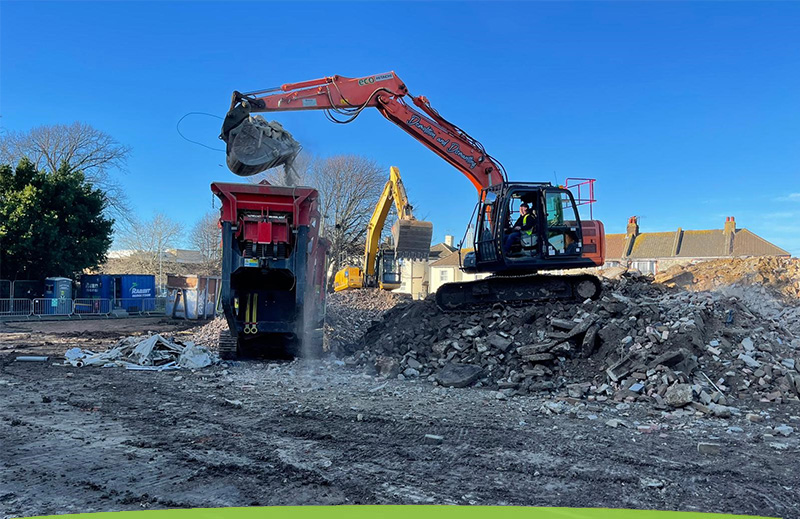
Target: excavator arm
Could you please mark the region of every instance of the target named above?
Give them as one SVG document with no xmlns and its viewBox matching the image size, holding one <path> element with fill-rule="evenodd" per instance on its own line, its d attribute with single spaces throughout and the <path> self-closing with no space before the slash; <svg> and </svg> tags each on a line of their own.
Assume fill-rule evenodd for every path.
<svg viewBox="0 0 800 519">
<path fill-rule="evenodd" d="M 239 143 L 233 134 L 242 135 L 236 129 L 247 123 L 251 113 L 309 110 L 324 110 L 329 119 L 338 123 L 346 123 L 355 119 L 366 107 L 374 107 L 386 118 L 394 123 L 457 169 L 468 178 L 478 191 L 508 180 L 503 166 L 488 154 L 480 143 L 457 126 L 444 119 L 430 104 L 425 97 L 411 95 L 403 81 L 392 72 L 357 78 L 334 76 L 302 82 L 285 84 L 279 87 L 246 93 L 233 92 L 230 110 L 225 119 L 220 137 L 228 144 L 228 155 L 236 156 L 239 149 L 262 145 L 261 133 Z M 264 162 L 265 169 L 279 165 L 279 160 Z M 408 105 L 406 98 L 410 99 L 416 107 Z"/>
<path fill-rule="evenodd" d="M 397 167 L 391 166 L 390 171 L 390 178 L 386 183 L 368 224 L 364 258 L 364 271 L 367 277 L 371 278 L 376 275 L 376 262 L 379 250 L 381 233 L 393 202 L 398 215 L 398 220 L 393 226 L 392 231 L 396 257 L 419 258 L 428 257 L 432 235 L 432 223 L 425 221 L 418 221 L 413 217 L 412 210 Z"/>
</svg>

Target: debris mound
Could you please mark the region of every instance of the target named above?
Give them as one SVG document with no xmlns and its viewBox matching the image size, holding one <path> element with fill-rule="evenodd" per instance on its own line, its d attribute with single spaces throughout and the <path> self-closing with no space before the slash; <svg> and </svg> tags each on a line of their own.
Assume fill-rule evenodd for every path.
<svg viewBox="0 0 800 519">
<path fill-rule="evenodd" d="M 759 285 L 781 296 L 795 299 L 800 298 L 800 259 L 777 257 L 754 257 L 714 260 L 683 266 L 674 266 L 655 275 L 655 281 L 670 286 L 676 286 L 686 290 L 696 291 L 715 290 L 721 288 L 739 285 L 748 286 Z"/>
<path fill-rule="evenodd" d="M 690 405 L 710 414 L 724 413 L 723 408 L 738 400 L 785 401 L 799 399 L 800 381 L 798 352 L 800 341 L 790 321 L 800 322 L 800 306 L 787 305 L 762 287 L 741 287 L 739 296 L 716 292 L 690 292 L 655 283 L 646 277 L 629 271 L 616 280 L 604 280 L 604 295 L 598 300 L 575 305 L 556 301 L 524 307 L 511 307 L 498 304 L 484 311 L 454 314 L 441 312 L 432 300 L 402 302 L 387 311 L 359 339 L 339 346 L 348 364 L 361 365 L 386 376 L 405 378 L 425 377 L 440 384 L 455 387 L 474 385 L 499 390 L 503 396 L 547 391 L 570 397 L 593 400 L 648 401 L 663 407 Z"/>
<path fill-rule="evenodd" d="M 228 324 L 224 317 L 218 316 L 213 320 L 206 324 L 198 328 L 191 330 L 186 336 L 186 340 L 199 345 L 205 346 L 213 350 L 217 350 L 219 343 L 219 336 L 221 332 L 228 330 Z"/>
<path fill-rule="evenodd" d="M 355 343 L 362 337 L 373 322 L 379 319 L 387 311 L 393 308 L 402 301 L 409 300 L 409 296 L 378 289 L 353 289 L 328 294 L 326 310 L 325 337 L 328 350 L 340 353 L 342 346 Z"/>
<path fill-rule="evenodd" d="M 193 369 L 205 367 L 218 362 L 218 358 L 206 348 L 191 342 L 184 343 L 167 339 L 158 334 L 147 337 L 129 337 L 122 339 L 107 351 L 98 353 L 78 348 L 71 348 L 65 352 L 65 364 L 77 367 L 91 366 L 114 367 L 124 367 L 128 369 L 158 371 L 186 368 Z"/>
</svg>

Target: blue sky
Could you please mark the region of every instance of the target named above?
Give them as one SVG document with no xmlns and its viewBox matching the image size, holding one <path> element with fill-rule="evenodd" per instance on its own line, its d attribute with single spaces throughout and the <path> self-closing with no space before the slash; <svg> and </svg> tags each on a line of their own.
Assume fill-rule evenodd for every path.
<svg viewBox="0 0 800 519">
<path fill-rule="evenodd" d="M 190 226 L 211 204 L 210 182 L 240 180 L 224 166 L 224 155 L 184 141 L 175 130 L 178 119 L 191 110 L 224 115 L 233 89 L 244 91 L 336 74 L 353 77 L 394 70 L 416 96 L 424 94 L 443 115 L 471 133 L 507 167 L 511 180 L 548 181 L 570 177 L 597 177 L 595 216 L 605 222 L 607 232 L 623 232 L 628 215 L 640 215 L 642 231 L 722 228 L 725 216 L 798 255 L 800 246 L 800 142 L 800 3 L 731 2 L 501 3 L 369 3 L 55 2 L 2 2 L 0 8 L 0 124 L 8 130 L 24 130 L 34 125 L 86 121 L 134 148 L 127 173 L 121 177 L 136 213 L 146 218 L 159 210 Z M 321 112 L 274 114 L 312 154 L 358 153 L 371 157 L 387 168 L 398 165 L 418 214 L 433 221 L 436 241 L 448 234 L 462 236 L 477 195 L 467 179 L 373 110 L 347 126 L 330 124 Z M 193 115 L 181 127 L 189 137 L 219 148 L 219 119 Z"/>
</svg>

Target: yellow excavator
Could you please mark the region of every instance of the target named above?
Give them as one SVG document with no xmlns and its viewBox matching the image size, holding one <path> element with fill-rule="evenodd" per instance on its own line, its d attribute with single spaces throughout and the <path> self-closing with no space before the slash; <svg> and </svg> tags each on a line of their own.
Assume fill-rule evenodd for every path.
<svg viewBox="0 0 800 519">
<path fill-rule="evenodd" d="M 368 225 L 364 257 L 364 268 L 344 267 L 335 274 L 334 291 L 370 287 L 376 287 L 386 290 L 393 290 L 401 287 L 401 278 L 398 260 L 402 258 L 423 260 L 428 258 L 433 230 L 432 222 L 416 220 L 413 215 L 411 207 L 397 167 L 391 166 L 390 176 L 376 205 Z M 396 206 L 398 219 L 392 226 L 392 246 L 380 245 L 381 234 L 392 203 Z"/>
</svg>

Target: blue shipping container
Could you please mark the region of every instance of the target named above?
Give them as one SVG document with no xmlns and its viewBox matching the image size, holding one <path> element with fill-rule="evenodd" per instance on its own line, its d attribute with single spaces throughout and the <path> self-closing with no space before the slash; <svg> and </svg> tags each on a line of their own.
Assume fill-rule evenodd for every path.
<svg viewBox="0 0 800 519">
<path fill-rule="evenodd" d="M 75 300 L 74 311 L 77 314 L 104 314 L 109 312 L 112 307 L 111 304 L 113 281 L 113 276 L 109 275 L 82 275 L 80 279 L 80 284 L 79 297 Z"/>
<path fill-rule="evenodd" d="M 130 312 L 155 311 L 155 276 L 151 275 L 139 275 L 127 274 L 125 275 L 114 276 L 114 295 L 119 301 L 117 307 L 121 307 Z"/>
<path fill-rule="evenodd" d="M 112 290 L 113 286 L 113 276 L 109 275 L 82 275 L 80 281 L 80 299 L 111 299 L 113 296 Z"/>
</svg>

